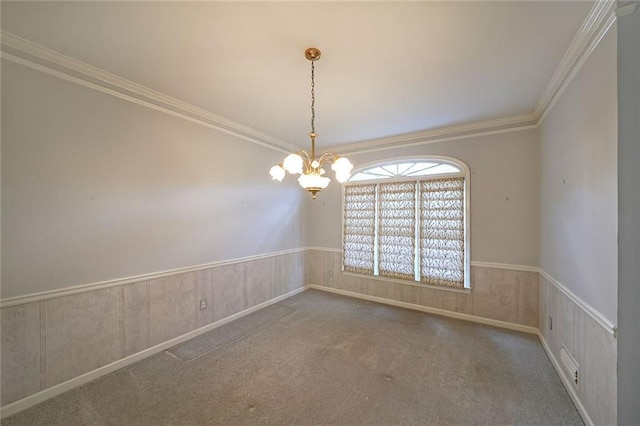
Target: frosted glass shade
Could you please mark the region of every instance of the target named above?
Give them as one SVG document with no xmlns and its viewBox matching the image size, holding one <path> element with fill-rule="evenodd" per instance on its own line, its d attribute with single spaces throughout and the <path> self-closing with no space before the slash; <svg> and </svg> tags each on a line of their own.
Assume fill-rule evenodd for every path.
<svg viewBox="0 0 640 426">
<path fill-rule="evenodd" d="M 336 179 L 339 183 L 343 183 L 347 181 L 350 178 L 351 174 L 349 173 L 342 173 L 336 172 Z"/>
<path fill-rule="evenodd" d="M 353 164 L 346 158 L 344 157 L 340 157 L 332 164 L 332 168 L 336 173 L 336 175 L 340 174 L 344 176 L 345 175 L 349 174 L 353 168 Z"/>
<path fill-rule="evenodd" d="M 303 159 L 297 154 L 290 154 L 284 159 L 283 166 L 285 170 L 292 174 L 301 174 L 303 169 Z"/>
<path fill-rule="evenodd" d="M 309 190 L 314 189 L 320 190 L 326 188 L 330 182 L 329 178 L 314 174 L 302 174 L 298 179 L 299 184 L 305 189 Z"/>
<path fill-rule="evenodd" d="M 277 165 L 271 168 L 269 172 L 272 178 L 272 180 L 276 180 L 280 182 L 282 181 L 285 175 L 285 171 L 281 166 Z"/>
</svg>

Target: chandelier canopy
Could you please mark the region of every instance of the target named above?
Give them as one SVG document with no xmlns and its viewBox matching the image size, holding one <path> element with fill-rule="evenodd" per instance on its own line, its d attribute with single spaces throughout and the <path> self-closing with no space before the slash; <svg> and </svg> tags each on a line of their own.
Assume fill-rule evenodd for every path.
<svg viewBox="0 0 640 426">
<path fill-rule="evenodd" d="M 320 58 L 321 54 L 320 50 L 316 48 L 308 48 L 305 52 L 305 56 L 311 63 L 311 133 L 309 134 L 311 141 L 311 154 L 302 151 L 288 155 L 281 164 L 273 166 L 269 172 L 273 180 L 282 181 L 286 171 L 292 174 L 300 174 L 298 181 L 301 186 L 312 194 L 312 198 L 316 200 L 316 194 L 323 189 L 327 187 L 331 179 L 323 175 L 326 173 L 322 166 L 331 164 L 331 168 L 335 173 L 337 182 L 343 183 L 348 180 L 353 166 L 351 162 L 345 157 L 341 157 L 331 152 L 323 153 L 320 157 L 316 159 L 315 147 L 315 140 L 316 136 L 315 129 L 315 88 L 314 63 Z"/>
</svg>

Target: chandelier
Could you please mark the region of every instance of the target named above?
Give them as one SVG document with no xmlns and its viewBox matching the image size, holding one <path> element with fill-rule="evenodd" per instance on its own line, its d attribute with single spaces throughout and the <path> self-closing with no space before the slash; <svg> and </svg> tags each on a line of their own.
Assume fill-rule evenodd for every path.
<svg viewBox="0 0 640 426">
<path fill-rule="evenodd" d="M 281 164 L 272 167 L 269 172 L 273 180 L 282 181 L 286 171 L 292 174 L 300 174 L 298 181 L 301 186 L 312 194 L 312 198 L 316 200 L 316 194 L 323 189 L 327 187 L 331 179 L 323 175 L 326 173 L 322 166 L 326 164 L 330 164 L 332 169 L 335 173 L 337 182 L 343 183 L 348 180 L 353 166 L 351 162 L 346 158 L 342 157 L 330 152 L 326 152 L 316 159 L 315 146 L 315 140 L 316 136 L 315 129 L 315 96 L 314 63 L 320 58 L 321 54 L 320 50 L 316 48 L 308 48 L 305 52 L 305 56 L 311 63 L 311 133 L 309 134 L 311 141 L 311 154 L 302 151 L 288 155 Z"/>
</svg>

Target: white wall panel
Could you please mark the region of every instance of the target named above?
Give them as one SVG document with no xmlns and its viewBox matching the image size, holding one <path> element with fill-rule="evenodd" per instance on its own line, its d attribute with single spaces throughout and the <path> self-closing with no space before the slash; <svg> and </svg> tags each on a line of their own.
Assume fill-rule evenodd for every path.
<svg viewBox="0 0 640 426">
<path fill-rule="evenodd" d="M 541 125 L 541 220 L 540 267 L 567 287 L 581 299 L 615 323 L 617 314 L 617 127 L 616 32 L 614 26 L 603 39 Z"/>
</svg>

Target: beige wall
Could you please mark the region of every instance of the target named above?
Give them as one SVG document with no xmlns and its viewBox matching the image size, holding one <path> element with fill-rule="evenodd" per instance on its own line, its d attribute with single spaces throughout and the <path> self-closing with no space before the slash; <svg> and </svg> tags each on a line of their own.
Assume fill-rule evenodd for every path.
<svg viewBox="0 0 640 426">
<path fill-rule="evenodd" d="M 533 266 L 538 265 L 539 183 L 537 158 L 539 154 L 538 135 L 536 130 L 519 131 L 390 150 L 349 155 L 356 168 L 362 164 L 399 157 L 436 155 L 453 157 L 464 161 L 470 168 L 471 202 L 471 261 L 475 261 Z M 319 194 L 316 201 L 309 200 L 309 240 L 311 245 L 332 248 L 341 248 L 341 187 L 332 186 Z"/>
<path fill-rule="evenodd" d="M 615 25 L 606 35 L 578 73 L 540 127 L 541 153 L 541 214 L 540 267 L 615 324 L 617 317 L 617 124 L 616 31 Z"/>
<path fill-rule="evenodd" d="M 615 335 L 617 300 L 617 124 L 616 31 L 614 24 L 576 75 L 540 127 L 541 154 L 540 159 L 541 181 L 540 267 L 544 272 L 540 280 L 538 317 L 541 339 L 587 424 L 617 424 L 617 378 L 617 343 Z M 578 384 L 560 360 L 563 346 L 578 363 Z"/>
<path fill-rule="evenodd" d="M 260 254 L 306 246 L 303 194 L 294 179 L 278 184 L 270 180 L 267 173 L 272 164 L 280 161 L 283 154 L 145 107 L 139 106 L 52 76 L 3 60 L 2 69 L 2 298 L 15 296 Z"/>
</svg>

